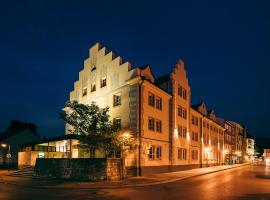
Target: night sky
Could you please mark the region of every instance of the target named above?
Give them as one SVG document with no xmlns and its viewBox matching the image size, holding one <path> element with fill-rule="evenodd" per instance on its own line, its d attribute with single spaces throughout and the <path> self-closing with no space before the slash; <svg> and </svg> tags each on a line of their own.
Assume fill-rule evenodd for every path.
<svg viewBox="0 0 270 200">
<path fill-rule="evenodd" d="M 12 119 L 36 123 L 40 134 L 47 137 L 64 134 L 64 124 L 58 117 L 58 113 L 68 99 L 69 93 L 73 88 L 73 84 L 78 78 L 78 73 L 82 69 L 84 60 L 88 55 L 88 48 L 98 42 L 123 57 L 123 61 L 130 61 L 134 67 L 150 64 L 156 77 L 168 73 L 179 58 L 184 59 L 192 91 L 192 103 L 197 103 L 204 100 L 208 108 L 214 109 L 219 116 L 245 124 L 248 128 L 250 134 L 270 137 L 269 125 L 270 121 L 270 86 L 269 82 L 270 64 L 270 1 L 203 1 L 163 2 L 133 1 L 134 3 L 127 1 L 37 1 L 16 1 L 0 1 L 0 56 L 1 60 L 0 83 L 0 131 L 4 131 Z"/>
</svg>

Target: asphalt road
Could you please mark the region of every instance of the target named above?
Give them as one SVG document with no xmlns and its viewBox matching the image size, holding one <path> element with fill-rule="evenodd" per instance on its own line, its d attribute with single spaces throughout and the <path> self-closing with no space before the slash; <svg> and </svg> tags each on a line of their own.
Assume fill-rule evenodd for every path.
<svg viewBox="0 0 270 200">
<path fill-rule="evenodd" d="M 270 200 L 270 167 L 260 166 L 252 166 L 251 165 L 242 167 L 210 174 L 200 176 L 172 183 L 145 187 L 103 190 L 81 190 L 71 189 L 67 190 L 63 189 L 37 189 L 25 188 L 16 186 L 0 184 L 0 200 L 50 200 L 56 199 L 67 200 L 72 199 L 72 200 L 95 199 L 108 199 L 113 200 L 118 199 L 143 200 L 152 199 L 157 200 L 161 199 L 202 200 L 210 200 L 214 199 L 229 200 Z"/>
</svg>

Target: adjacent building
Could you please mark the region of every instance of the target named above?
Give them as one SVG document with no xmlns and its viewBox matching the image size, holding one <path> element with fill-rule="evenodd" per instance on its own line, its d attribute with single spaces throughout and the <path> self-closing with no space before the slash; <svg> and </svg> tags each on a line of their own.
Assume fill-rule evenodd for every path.
<svg viewBox="0 0 270 200">
<path fill-rule="evenodd" d="M 0 133 L 0 168 L 10 166 L 15 168 L 18 164 L 18 153 L 20 150 L 20 145 L 24 143 L 32 142 L 36 141 L 40 139 L 40 136 L 27 129 L 19 131 L 7 131 L 3 133 Z"/>
<path fill-rule="evenodd" d="M 248 138 L 246 140 L 246 161 L 254 161 L 256 155 L 255 154 L 255 148 L 254 150 L 255 143 L 254 139 Z"/>
</svg>

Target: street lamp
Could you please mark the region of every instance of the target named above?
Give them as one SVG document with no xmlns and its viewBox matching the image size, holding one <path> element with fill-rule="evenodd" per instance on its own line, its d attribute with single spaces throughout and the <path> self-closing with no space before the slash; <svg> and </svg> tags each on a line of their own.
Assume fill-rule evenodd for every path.
<svg viewBox="0 0 270 200">
<path fill-rule="evenodd" d="M 10 150 L 10 144 L 8 144 L 2 143 L 1 146 L 3 148 L 7 148 L 8 146 L 8 154 L 7 152 L 6 156 L 8 160 L 8 171 L 10 171 L 10 165 L 9 167 L 11 155 Z"/>
</svg>

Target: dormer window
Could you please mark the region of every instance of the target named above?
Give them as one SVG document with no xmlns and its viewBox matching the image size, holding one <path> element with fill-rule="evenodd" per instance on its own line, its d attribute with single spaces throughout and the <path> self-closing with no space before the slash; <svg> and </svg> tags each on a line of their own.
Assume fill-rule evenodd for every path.
<svg viewBox="0 0 270 200">
<path fill-rule="evenodd" d="M 96 67 L 94 65 L 91 69 L 91 72 L 96 70 Z"/>
<path fill-rule="evenodd" d="M 101 77 L 101 88 L 106 86 L 107 85 L 106 82 L 107 84 L 106 77 L 103 77 L 102 79 Z"/>
</svg>

